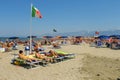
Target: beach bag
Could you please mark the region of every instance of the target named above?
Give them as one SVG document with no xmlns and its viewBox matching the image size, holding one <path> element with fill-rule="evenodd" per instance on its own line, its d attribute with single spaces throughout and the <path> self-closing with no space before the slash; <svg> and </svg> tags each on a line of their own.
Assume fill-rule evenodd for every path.
<svg viewBox="0 0 120 80">
<path fill-rule="evenodd" d="M 5 48 L 0 48 L 0 52 L 5 52 Z"/>
</svg>

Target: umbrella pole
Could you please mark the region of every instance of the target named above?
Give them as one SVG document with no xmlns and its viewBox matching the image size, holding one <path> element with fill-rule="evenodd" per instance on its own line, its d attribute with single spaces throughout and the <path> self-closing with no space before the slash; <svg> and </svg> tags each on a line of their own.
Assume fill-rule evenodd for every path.
<svg viewBox="0 0 120 80">
<path fill-rule="evenodd" d="M 32 53 L 32 38 L 31 33 L 32 35 L 32 20 L 31 16 L 32 12 L 32 4 L 31 2 L 31 7 L 30 20 L 30 53 L 28 54 Z"/>
</svg>

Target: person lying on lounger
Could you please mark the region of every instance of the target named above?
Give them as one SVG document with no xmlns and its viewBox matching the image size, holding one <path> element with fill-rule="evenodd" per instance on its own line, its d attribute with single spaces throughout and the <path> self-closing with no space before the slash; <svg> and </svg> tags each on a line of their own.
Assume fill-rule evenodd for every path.
<svg viewBox="0 0 120 80">
<path fill-rule="evenodd" d="M 58 57 L 58 55 L 55 51 L 51 50 L 48 52 L 44 52 L 45 56 L 52 57 Z"/>
<path fill-rule="evenodd" d="M 29 56 L 24 55 L 24 54 L 22 50 L 20 50 L 18 55 L 20 59 L 26 60 L 32 62 L 32 61 L 36 61 L 38 59 L 32 58 L 27 57 Z"/>
<path fill-rule="evenodd" d="M 36 58 L 43 59 L 49 62 L 53 62 L 53 59 L 49 57 L 48 57 L 44 54 L 40 54 L 38 50 L 37 50 L 35 54 Z"/>
</svg>

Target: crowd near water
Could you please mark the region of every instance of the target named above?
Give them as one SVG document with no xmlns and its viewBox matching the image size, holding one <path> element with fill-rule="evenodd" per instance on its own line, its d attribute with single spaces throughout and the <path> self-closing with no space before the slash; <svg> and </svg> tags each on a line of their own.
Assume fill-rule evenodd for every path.
<svg viewBox="0 0 120 80">
<path fill-rule="evenodd" d="M 109 36 L 101 35 L 100 36 L 94 37 L 86 37 L 80 36 L 72 37 L 74 36 L 70 37 L 66 37 L 62 38 L 61 37 L 41 38 L 32 38 L 32 42 L 31 40 L 32 43 L 30 43 L 30 38 L 29 40 L 29 38 L 22 38 L 10 39 L 6 37 L 7 38 L 0 38 L 0 46 L 3 50 L 3 47 L 5 51 L 9 51 L 11 49 L 16 49 L 17 47 L 17 45 L 23 44 L 25 47 L 26 45 L 30 47 L 30 45 L 30 44 L 34 47 L 31 47 L 31 48 L 35 47 L 36 44 L 38 44 L 40 48 L 42 45 L 51 45 L 55 47 L 56 47 L 62 44 L 68 44 L 77 45 L 82 43 L 86 43 L 90 44 L 91 47 L 98 47 L 96 48 L 104 47 L 114 49 L 120 49 L 120 36 L 116 35 Z"/>
</svg>

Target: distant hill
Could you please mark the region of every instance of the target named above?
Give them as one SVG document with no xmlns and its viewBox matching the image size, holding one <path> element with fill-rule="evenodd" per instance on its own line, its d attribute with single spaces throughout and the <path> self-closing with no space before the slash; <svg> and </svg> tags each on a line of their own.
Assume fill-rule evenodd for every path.
<svg viewBox="0 0 120 80">
<path fill-rule="evenodd" d="M 59 33 L 57 32 L 53 34 L 47 33 L 40 36 L 42 36 L 46 35 L 53 36 L 59 35 L 64 36 L 62 35 L 67 36 L 94 36 L 96 31 L 88 31 L 90 32 L 86 31 L 76 31 L 78 32 L 73 32 Z M 120 30 L 110 30 L 106 31 L 99 31 L 99 35 L 116 35 L 114 34 L 119 35 L 120 35 Z"/>
</svg>

